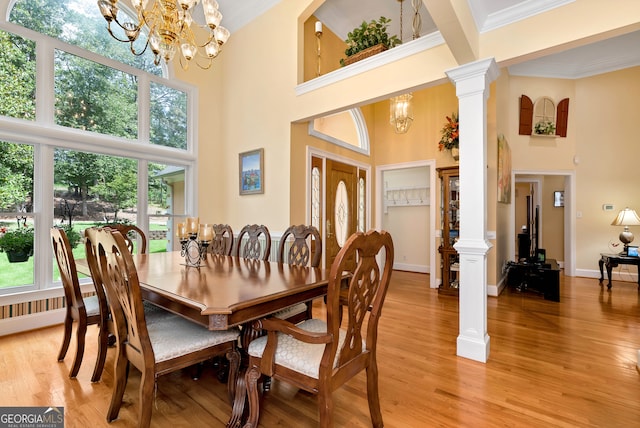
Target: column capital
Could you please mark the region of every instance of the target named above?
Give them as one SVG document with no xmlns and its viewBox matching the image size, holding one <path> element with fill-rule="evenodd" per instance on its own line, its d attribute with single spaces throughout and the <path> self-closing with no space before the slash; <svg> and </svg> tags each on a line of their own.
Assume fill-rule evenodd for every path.
<svg viewBox="0 0 640 428">
<path fill-rule="evenodd" d="M 458 97 L 463 96 L 469 92 L 473 93 L 479 90 L 484 90 L 484 87 L 494 81 L 499 76 L 500 72 L 494 58 L 488 58 L 465 64 L 456 68 L 444 71 L 450 80 L 456 87 Z M 477 84 L 479 76 L 483 84 L 480 88 Z M 470 85 L 457 85 L 464 82 Z"/>
</svg>

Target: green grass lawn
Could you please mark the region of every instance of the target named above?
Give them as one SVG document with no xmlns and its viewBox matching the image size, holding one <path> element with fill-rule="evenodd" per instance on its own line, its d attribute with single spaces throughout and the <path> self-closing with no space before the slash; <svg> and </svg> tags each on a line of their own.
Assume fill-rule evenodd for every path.
<svg viewBox="0 0 640 428">
<path fill-rule="evenodd" d="M 34 257 L 30 257 L 27 262 L 17 263 L 9 263 L 6 253 L 0 253 L 0 289 L 10 288 L 16 286 L 31 285 L 34 281 Z M 148 243 L 148 252 L 166 252 L 167 240 L 153 240 Z M 73 250 L 74 257 L 77 259 L 85 258 L 85 251 L 83 243 L 79 243 Z M 89 222 L 79 222 L 74 225 L 74 229 L 83 234 L 84 229 L 95 225 L 95 223 Z M 57 265 L 55 258 L 51 252 L 51 264 L 54 274 L 54 281 L 60 280 Z M 150 225 L 151 230 L 159 230 L 166 229 L 164 225 Z M 79 276 L 84 278 L 84 275 Z"/>
</svg>

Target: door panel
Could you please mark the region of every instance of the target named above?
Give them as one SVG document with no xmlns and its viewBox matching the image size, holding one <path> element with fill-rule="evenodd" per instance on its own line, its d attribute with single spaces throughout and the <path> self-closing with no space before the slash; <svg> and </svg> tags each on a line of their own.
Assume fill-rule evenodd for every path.
<svg viewBox="0 0 640 428">
<path fill-rule="evenodd" d="M 357 223 L 357 184 L 358 180 L 357 167 L 327 159 L 326 165 L 327 169 L 326 219 L 325 252 L 327 266 L 330 267 L 341 247 L 339 242 L 344 243 L 348 237 L 356 231 Z"/>
</svg>

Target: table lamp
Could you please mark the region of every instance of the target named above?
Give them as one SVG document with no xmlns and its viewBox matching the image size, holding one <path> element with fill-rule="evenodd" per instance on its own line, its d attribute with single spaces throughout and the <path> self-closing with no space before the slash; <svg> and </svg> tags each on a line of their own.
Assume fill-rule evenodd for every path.
<svg viewBox="0 0 640 428">
<path fill-rule="evenodd" d="M 625 209 L 620 211 L 616 218 L 615 218 L 611 224 L 617 226 L 624 226 L 624 230 L 619 234 L 619 239 L 624 245 L 624 254 L 626 254 L 628 250 L 628 244 L 634 240 L 634 234 L 629 230 L 629 226 L 633 226 L 640 225 L 640 219 L 635 211 L 627 207 Z"/>
</svg>

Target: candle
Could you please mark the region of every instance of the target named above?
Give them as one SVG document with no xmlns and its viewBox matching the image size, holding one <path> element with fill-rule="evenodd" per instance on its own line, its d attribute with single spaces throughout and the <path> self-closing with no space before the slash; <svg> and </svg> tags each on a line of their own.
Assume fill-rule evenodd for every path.
<svg viewBox="0 0 640 428">
<path fill-rule="evenodd" d="M 208 242 L 212 240 L 213 236 L 213 226 L 209 224 L 201 224 L 200 227 L 199 236 L 199 240 Z"/>
<path fill-rule="evenodd" d="M 176 236 L 181 239 L 186 237 L 187 235 L 186 225 L 183 223 L 178 223 L 176 229 Z"/>
<path fill-rule="evenodd" d="M 187 221 L 186 228 L 187 233 L 191 234 L 195 234 L 198 232 L 199 226 L 199 218 L 197 217 L 189 217 L 185 220 Z"/>
<path fill-rule="evenodd" d="M 318 33 L 322 33 L 323 29 L 322 26 L 322 22 L 320 21 L 316 21 L 315 26 L 315 32 Z"/>
</svg>

